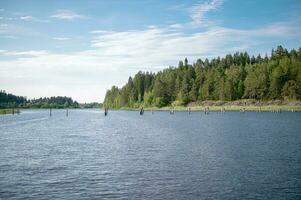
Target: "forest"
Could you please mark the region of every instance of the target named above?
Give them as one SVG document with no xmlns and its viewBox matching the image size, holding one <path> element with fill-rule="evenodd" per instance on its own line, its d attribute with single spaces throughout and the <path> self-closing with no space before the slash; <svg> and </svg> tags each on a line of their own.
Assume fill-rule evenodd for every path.
<svg viewBox="0 0 301 200">
<path fill-rule="evenodd" d="M 72 98 L 68 97 L 60 97 L 62 96 L 54 97 L 47 97 L 35 99 L 28 100 L 26 97 L 18 96 L 8 93 L 7 94 L 4 90 L 0 90 L 0 108 L 51 108 L 78 108 L 79 106 L 78 102 L 72 100 Z"/>
<path fill-rule="evenodd" d="M 114 86 L 109 90 L 107 90 L 104 101 L 104 106 L 111 108 L 137 108 L 142 106 L 149 107 L 158 107 L 183 105 L 184 106 L 192 102 L 199 102 L 207 100 L 220 101 L 231 101 L 243 99 L 252 99 L 260 101 L 277 100 L 300 100 L 301 96 L 301 48 L 288 50 L 279 45 L 276 49 L 272 49 L 270 56 L 253 55 L 251 56 L 246 52 L 237 52 L 233 54 L 229 54 L 222 58 L 204 59 L 206 60 L 198 59 L 194 64 L 189 64 L 187 58 L 179 62 L 178 67 L 170 67 L 156 73 L 139 71 L 133 78 L 129 77 L 128 82 L 121 88 Z"/>
</svg>

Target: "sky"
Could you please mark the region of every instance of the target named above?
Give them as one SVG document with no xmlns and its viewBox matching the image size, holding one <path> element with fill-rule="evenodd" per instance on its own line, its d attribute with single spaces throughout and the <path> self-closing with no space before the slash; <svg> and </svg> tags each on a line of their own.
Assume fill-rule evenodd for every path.
<svg viewBox="0 0 301 200">
<path fill-rule="evenodd" d="M 75 1 L 29 0 L 25 1 L 7 0 L 0 0 L 0 89 L 29 98 L 37 98 L 47 96 L 69 96 L 80 102 L 102 102 L 105 96 L 106 90 L 115 85 L 120 87 L 126 83 L 129 76 L 134 76 L 139 70 L 156 72 L 170 66 L 177 66 L 178 62 L 186 57 L 191 64 L 199 58 L 203 59 L 221 56 L 238 51 L 246 51 L 251 54 L 270 54 L 271 49 L 281 45 L 289 49 L 301 47 L 301 0 L 201 0 L 197 1 L 187 0 L 103 0 L 95 1 L 89 0 Z"/>
</svg>

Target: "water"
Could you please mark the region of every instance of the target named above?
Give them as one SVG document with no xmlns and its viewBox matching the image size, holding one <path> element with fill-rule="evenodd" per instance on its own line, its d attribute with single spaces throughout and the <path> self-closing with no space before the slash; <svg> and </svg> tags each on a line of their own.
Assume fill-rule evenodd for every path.
<svg viewBox="0 0 301 200">
<path fill-rule="evenodd" d="M 232 199 L 301 199 L 301 113 L 250 113 L 228 112 L 224 114 L 212 113 L 208 115 L 197 113 L 178 112 L 171 116 L 168 112 L 147 112 L 141 117 L 138 112 L 124 111 L 110 111 L 106 118 L 101 110 L 69 110 L 69 117 L 65 116 L 65 110 L 53 110 L 51 119 L 48 110 L 25 110 L 19 115 L 12 115 L 0 116 L 0 199 Z"/>
</svg>

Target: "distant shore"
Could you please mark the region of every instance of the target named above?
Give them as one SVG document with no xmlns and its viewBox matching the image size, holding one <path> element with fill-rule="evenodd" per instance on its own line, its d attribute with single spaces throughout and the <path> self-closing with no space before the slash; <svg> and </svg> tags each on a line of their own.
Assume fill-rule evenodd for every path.
<svg viewBox="0 0 301 200">
<path fill-rule="evenodd" d="M 17 114 L 21 112 L 20 110 L 29 110 L 27 109 L 36 110 L 50 110 L 48 109 L 56 110 L 77 109 L 79 110 L 84 109 L 103 109 L 100 107 L 85 108 L 81 107 L 77 108 L 72 108 L 72 107 L 70 108 L 14 108 L 16 109 L 8 108 L 0 108 L 0 115 L 11 114 Z"/>
<path fill-rule="evenodd" d="M 9 114 L 17 114 L 21 111 L 18 109 L 0 109 L 0 115 Z"/>
</svg>

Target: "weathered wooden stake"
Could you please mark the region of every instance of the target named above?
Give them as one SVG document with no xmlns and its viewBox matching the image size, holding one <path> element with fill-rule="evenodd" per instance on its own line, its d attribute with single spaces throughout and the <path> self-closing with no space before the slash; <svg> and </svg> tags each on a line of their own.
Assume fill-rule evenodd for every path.
<svg viewBox="0 0 301 200">
<path fill-rule="evenodd" d="M 140 115 L 143 115 L 144 113 L 144 111 L 143 106 L 140 110 Z"/>
<path fill-rule="evenodd" d="M 170 110 L 170 115 L 174 115 L 174 109 L 173 106 Z"/>
</svg>

